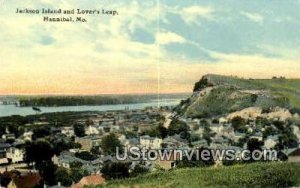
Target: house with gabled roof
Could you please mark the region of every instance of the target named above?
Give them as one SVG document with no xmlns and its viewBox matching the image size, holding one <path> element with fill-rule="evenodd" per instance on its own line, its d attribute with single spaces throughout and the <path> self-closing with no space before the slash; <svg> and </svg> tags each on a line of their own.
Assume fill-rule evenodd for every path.
<svg viewBox="0 0 300 188">
<path fill-rule="evenodd" d="M 42 179 L 39 173 L 29 173 L 25 175 L 19 175 L 12 177 L 12 179 L 10 183 L 8 184 L 7 188 L 29 188 L 36 187 L 41 184 L 40 183 Z"/>
<path fill-rule="evenodd" d="M 82 188 L 88 186 L 94 186 L 101 185 L 105 182 L 105 178 L 100 174 L 94 174 L 92 175 L 83 177 L 79 182 L 71 186 L 73 188 Z"/>
</svg>

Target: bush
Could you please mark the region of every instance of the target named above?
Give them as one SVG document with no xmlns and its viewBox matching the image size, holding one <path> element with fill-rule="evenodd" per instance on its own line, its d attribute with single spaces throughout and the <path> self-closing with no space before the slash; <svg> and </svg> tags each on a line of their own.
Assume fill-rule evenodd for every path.
<svg viewBox="0 0 300 188">
<path fill-rule="evenodd" d="M 96 159 L 97 157 L 90 153 L 91 152 L 85 151 L 81 151 L 83 152 L 75 153 L 75 155 L 76 157 L 82 159 L 82 160 L 91 161 Z"/>
<path fill-rule="evenodd" d="M 56 182 L 60 182 L 63 186 L 71 186 L 72 182 L 72 179 L 67 169 L 63 168 L 59 167 L 61 168 L 58 168 L 55 172 L 55 178 Z"/>
<path fill-rule="evenodd" d="M 123 147 L 117 136 L 114 134 L 112 133 L 108 135 L 103 137 L 101 141 L 100 146 L 105 154 L 107 154 L 112 155 L 116 153 L 116 149 L 118 146 L 119 150 L 122 150 L 123 148 Z M 120 152 L 122 153 L 122 151 Z"/>
<path fill-rule="evenodd" d="M 172 120 L 168 129 L 168 134 L 171 136 L 176 134 L 180 134 L 181 136 L 181 138 L 185 139 L 189 139 L 189 127 L 186 123 L 176 119 L 174 120 Z"/>
<path fill-rule="evenodd" d="M 81 124 L 77 124 L 73 125 L 75 135 L 79 137 L 84 137 L 85 135 L 85 126 Z"/>
<path fill-rule="evenodd" d="M 146 168 L 140 165 L 139 165 L 135 166 L 135 167 L 130 174 L 131 177 L 136 177 L 136 176 L 144 174 L 148 172 L 149 170 Z"/>
<path fill-rule="evenodd" d="M 186 156 L 182 158 L 184 159 L 176 162 L 176 166 L 179 168 L 196 167 L 205 167 L 210 166 L 215 164 L 212 157 L 207 160 L 201 160 L 201 158 L 198 159 L 196 152 L 192 155 L 192 157 L 190 161 Z M 206 148 L 202 148 L 198 150 L 199 154 L 200 157 L 201 153 L 201 152 Z M 209 155 L 212 156 L 212 153 Z"/>
<path fill-rule="evenodd" d="M 234 129 L 236 131 L 244 133 L 248 130 L 247 129 L 246 126 L 245 128 L 246 122 L 242 117 L 238 116 L 235 117 L 231 120 L 232 126 Z"/>
<path fill-rule="evenodd" d="M 125 163 L 118 162 L 114 163 L 109 163 L 105 164 L 101 170 L 101 172 L 105 178 L 106 179 L 120 179 L 124 178 L 129 177 L 129 163 Z"/>
</svg>

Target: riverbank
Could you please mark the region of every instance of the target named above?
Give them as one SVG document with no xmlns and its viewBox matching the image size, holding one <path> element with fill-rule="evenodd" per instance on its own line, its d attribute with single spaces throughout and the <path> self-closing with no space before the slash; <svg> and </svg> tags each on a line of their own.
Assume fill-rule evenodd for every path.
<svg viewBox="0 0 300 188">
<path fill-rule="evenodd" d="M 179 104 L 180 100 L 176 99 L 172 100 L 170 100 L 154 101 L 145 103 L 127 104 L 106 105 L 86 106 L 72 106 L 50 107 L 40 107 L 41 112 L 39 113 L 45 113 L 64 112 L 72 112 L 93 111 L 109 111 L 122 110 L 126 110 L 143 109 L 147 107 L 153 107 L 170 106 L 174 106 L 178 104 Z M 18 107 L 14 105 L 0 105 L 0 117 L 4 117 L 8 116 L 17 115 L 25 116 L 30 115 L 34 115 L 38 113 L 31 108 L 33 107 Z"/>
</svg>

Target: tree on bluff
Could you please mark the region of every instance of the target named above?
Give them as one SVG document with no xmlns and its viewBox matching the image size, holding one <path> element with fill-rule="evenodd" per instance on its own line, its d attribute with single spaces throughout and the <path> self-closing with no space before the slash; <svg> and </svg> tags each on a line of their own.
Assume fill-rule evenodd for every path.
<svg viewBox="0 0 300 188">
<path fill-rule="evenodd" d="M 213 84 L 208 82 L 208 79 L 206 78 L 201 78 L 201 80 L 195 83 L 194 89 L 192 90 L 195 91 L 193 92 L 198 91 L 207 87 L 212 86 L 213 86 Z"/>
</svg>

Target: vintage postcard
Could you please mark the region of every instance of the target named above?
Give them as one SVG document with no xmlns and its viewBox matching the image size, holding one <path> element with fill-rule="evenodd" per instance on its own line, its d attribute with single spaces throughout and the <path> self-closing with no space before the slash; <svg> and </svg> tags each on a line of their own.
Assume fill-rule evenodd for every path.
<svg viewBox="0 0 300 188">
<path fill-rule="evenodd" d="M 19 188 L 50 187 L 70 187 L 74 188 L 89 187 L 286 187 L 300 187 L 300 0 L 150 0 L 38 0 L 0 0 L 0 187 Z"/>
</svg>

